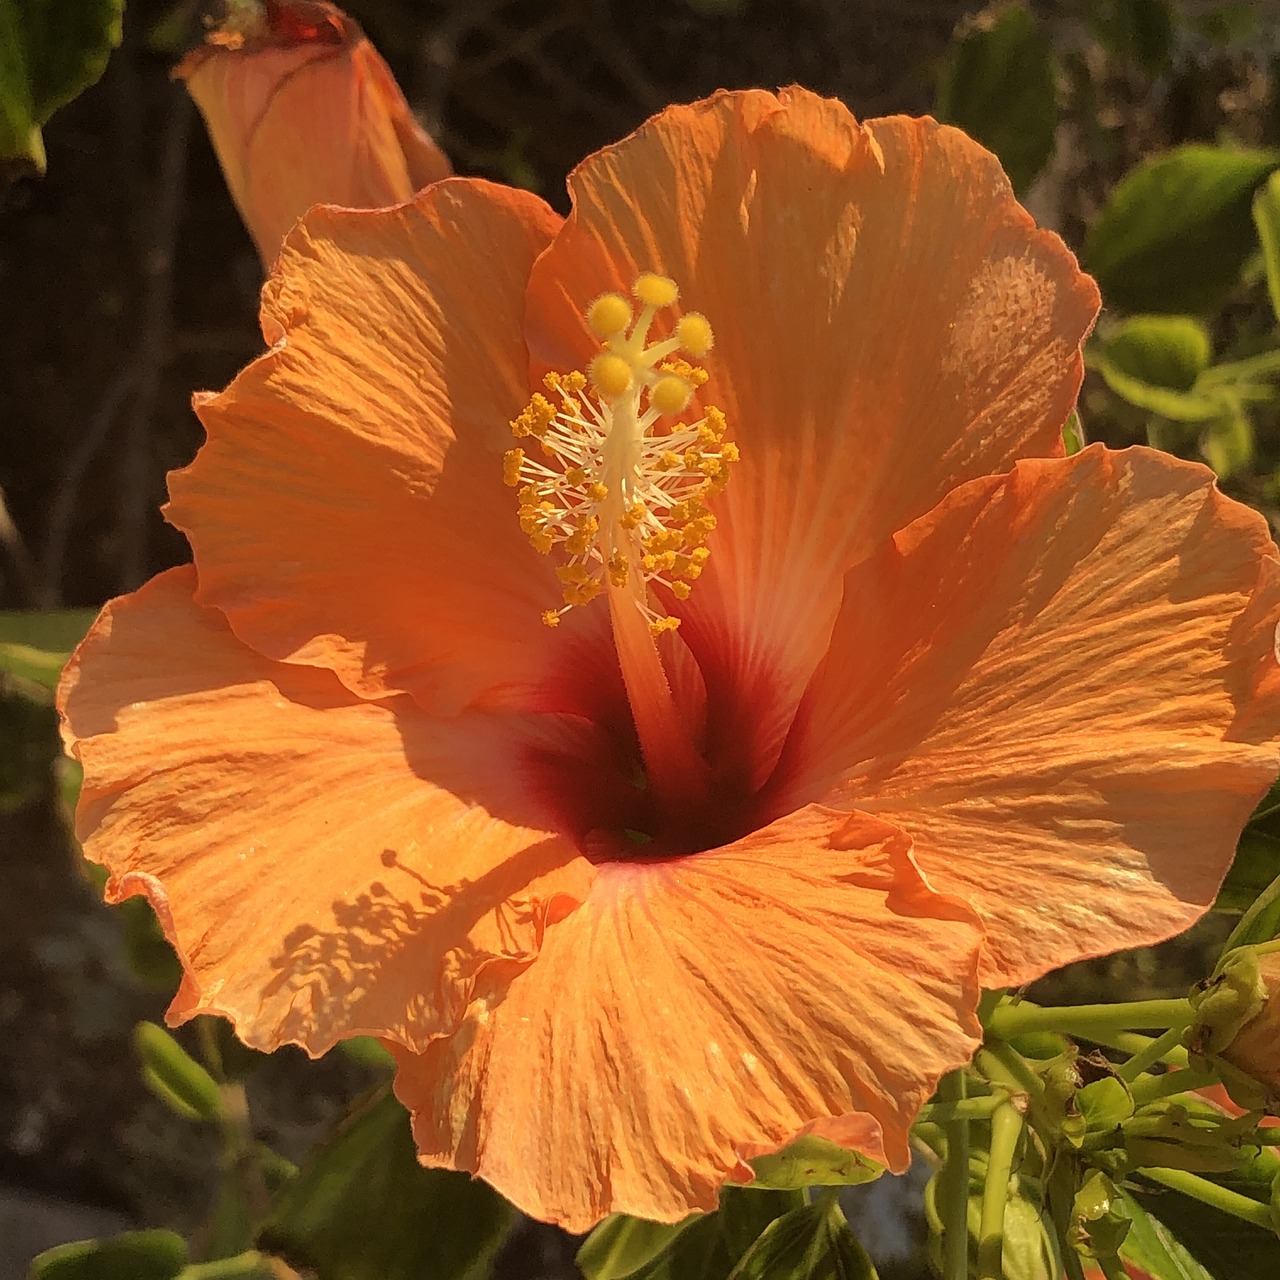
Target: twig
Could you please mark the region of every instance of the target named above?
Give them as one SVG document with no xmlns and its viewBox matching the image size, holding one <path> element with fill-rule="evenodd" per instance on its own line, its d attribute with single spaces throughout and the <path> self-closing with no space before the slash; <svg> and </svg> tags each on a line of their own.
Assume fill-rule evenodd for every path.
<svg viewBox="0 0 1280 1280">
<path fill-rule="evenodd" d="M 14 575 L 25 605 L 41 606 L 43 592 L 41 588 L 39 569 L 9 511 L 4 491 L 0 488 L 0 544 L 7 554 L 14 571 Z"/>
<path fill-rule="evenodd" d="M 120 588 L 126 591 L 137 588 L 148 575 L 147 524 L 152 502 L 150 439 L 152 422 L 162 376 L 170 356 L 174 259 L 182 209 L 192 110 L 191 100 L 179 89 L 171 87 L 169 112 L 163 139 L 154 221 L 141 264 L 145 280 L 142 318 L 135 358 L 139 381 L 126 429 L 120 490 Z"/>
<path fill-rule="evenodd" d="M 46 596 L 39 602 L 43 607 L 52 608 L 61 604 L 63 565 L 76 506 L 84 476 L 90 464 L 105 444 L 112 426 L 126 401 L 138 385 L 141 370 L 134 359 L 124 367 L 111 382 L 67 462 L 50 506 L 44 546 L 42 584 Z"/>
</svg>

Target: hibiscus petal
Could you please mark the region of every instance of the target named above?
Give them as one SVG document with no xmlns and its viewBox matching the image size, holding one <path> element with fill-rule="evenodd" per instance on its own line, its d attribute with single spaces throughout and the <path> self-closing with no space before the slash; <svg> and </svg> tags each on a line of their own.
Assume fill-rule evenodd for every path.
<svg viewBox="0 0 1280 1280">
<path fill-rule="evenodd" d="M 975 1015 L 977 931 L 967 913 L 925 889 L 909 859 L 909 843 L 899 830 L 866 815 L 845 816 L 814 806 L 730 846 L 681 859 L 604 865 L 580 908 L 548 928 L 539 958 L 508 985 L 496 980 L 476 1002 L 458 1035 L 417 1055 L 398 1051 L 397 1093 L 415 1113 L 415 1134 L 425 1162 L 475 1171 L 527 1212 L 579 1232 L 614 1210 L 665 1222 L 714 1206 L 724 1180 L 751 1176 L 743 1156 L 779 1148 L 803 1130 L 827 1128 L 868 1156 L 899 1170 L 909 1162 L 908 1126 L 944 1071 L 968 1060 L 980 1033 Z"/>
<path fill-rule="evenodd" d="M 1140 448 L 1114 454 L 1095 446 L 1070 460 L 1020 462 L 1009 475 L 969 483 L 898 535 L 886 551 L 849 573 L 830 652 L 807 697 L 783 766 L 795 771 L 780 807 L 819 797 L 877 813 L 911 833 L 921 868 L 933 886 L 971 901 L 987 929 L 984 983 L 1019 985 L 1069 961 L 1156 942 L 1181 931 L 1204 913 L 1230 864 L 1240 828 L 1280 767 L 1280 688 L 1275 676 L 1280 563 L 1262 517 L 1218 493 L 1209 470 Z"/>
<path fill-rule="evenodd" d="M 89 857 L 109 867 L 108 900 L 146 893 L 188 975 L 169 1012 L 171 1022 L 210 1012 L 230 1017 L 245 1042 L 266 1050 L 291 1041 L 318 1055 L 343 1036 L 372 1032 L 417 1047 L 454 1025 L 470 1000 L 477 974 L 494 962 L 526 959 L 537 951 L 545 902 L 559 892 L 584 897 L 591 870 L 565 842 L 538 827 L 511 754 L 520 726 L 472 713 L 447 722 L 429 719 L 406 697 L 380 704 L 356 698 L 328 672 L 268 662 L 236 640 L 218 612 L 193 605 L 194 573 L 189 568 L 171 571 L 108 607 L 69 666 L 60 693 L 69 748 L 86 768 L 76 827 Z"/>
<path fill-rule="evenodd" d="M 714 703 L 718 687 L 733 687 L 763 751 L 756 773 L 767 774 L 803 686 L 825 646 L 845 569 L 964 480 L 1005 469 L 1019 456 L 1061 454 L 1060 432 L 1083 376 L 1079 347 L 1099 307 L 1097 290 L 1056 235 L 1034 229 L 992 155 L 956 130 L 927 121 L 892 118 L 859 125 L 843 105 L 792 88 L 780 94 L 730 93 L 663 112 L 627 139 L 590 157 L 570 178 L 574 209 L 556 241 L 534 268 L 529 293 L 529 350 L 539 365 L 580 368 L 593 344 L 580 319 L 585 306 L 604 289 L 626 289 L 640 270 L 660 270 L 681 284 L 681 305 L 706 313 L 717 334 L 702 402 L 723 408 L 744 458 L 715 508 L 720 523 L 708 568 L 681 614 L 685 638 L 702 660 Z M 748 726 L 724 725 L 731 740 Z"/>
<path fill-rule="evenodd" d="M 519 681 L 536 668 L 549 640 L 538 613 L 560 599 L 551 569 L 520 534 L 512 492 L 502 484 L 502 451 L 512 443 L 508 423 L 527 401 L 526 358 L 520 327 L 528 268 L 559 219 L 536 197 L 476 181 L 449 179 L 399 208 L 364 212 L 314 209 L 288 239 L 263 294 L 263 328 L 274 349 L 246 369 L 225 392 L 196 401 L 209 438 L 191 466 L 170 476 L 169 518 L 190 536 L 199 570 L 198 602 L 223 609 L 238 637 L 272 659 L 332 669 L 349 689 L 369 698 L 407 689 L 433 711 L 452 712 L 496 685 Z"/>
</svg>

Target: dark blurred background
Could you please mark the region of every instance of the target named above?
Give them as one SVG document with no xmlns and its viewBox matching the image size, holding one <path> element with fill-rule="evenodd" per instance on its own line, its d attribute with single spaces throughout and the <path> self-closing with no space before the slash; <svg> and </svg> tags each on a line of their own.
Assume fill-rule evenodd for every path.
<svg viewBox="0 0 1280 1280">
<path fill-rule="evenodd" d="M 1019 8 L 1048 52 L 1047 100 L 1008 99 L 1009 117 L 1032 149 L 1029 159 L 1006 141 L 1029 207 L 1077 248 L 1117 179 L 1145 154 L 1190 140 L 1280 145 L 1280 14 L 1271 3 L 1097 0 L 988 8 L 958 0 L 421 0 L 352 0 L 346 5 L 388 59 L 412 103 L 461 171 L 533 188 L 563 210 L 565 172 L 591 150 L 624 134 L 661 106 L 727 87 L 801 84 L 842 99 L 859 115 L 934 111 L 964 41 Z M 94 606 L 188 556 L 184 541 L 159 518 L 167 471 L 191 459 L 202 433 L 188 406 L 192 390 L 220 387 L 261 348 L 255 317 L 260 263 L 229 199 L 202 124 L 170 68 L 202 36 L 203 7 L 166 0 L 129 0 L 124 39 L 99 83 L 55 116 L 46 129 L 48 175 L 14 179 L 0 197 L 0 609 Z M 0 1243 L 0 1280 L 21 1275 L 21 1251 L 125 1225 L 167 1225 L 191 1233 L 205 1218 L 219 1160 L 213 1139 L 178 1120 L 142 1087 L 127 1035 L 136 1019 L 162 1016 L 167 961 L 146 920 L 99 905 L 69 836 L 59 790 L 52 708 L 0 686 Z M 296 1159 L 372 1076 L 343 1055 L 313 1065 L 284 1052 L 255 1072 L 249 1094 L 259 1134 Z M 1178 984 L 1150 954 L 1105 963 L 1059 981 L 1058 995 L 1122 986 L 1130 998 Z M 500 1263 L 505 1277 L 570 1276 L 571 1247 L 552 1233 L 525 1229 Z M 1134 424 L 1093 384 L 1084 401 L 1089 434 L 1127 443 Z M 1273 476 L 1246 468 L 1234 481 L 1243 495 L 1270 511 Z M 1246 316 L 1266 298 L 1255 279 L 1228 303 Z M 919 1260 L 901 1262 L 897 1275 L 918 1274 Z"/>
</svg>

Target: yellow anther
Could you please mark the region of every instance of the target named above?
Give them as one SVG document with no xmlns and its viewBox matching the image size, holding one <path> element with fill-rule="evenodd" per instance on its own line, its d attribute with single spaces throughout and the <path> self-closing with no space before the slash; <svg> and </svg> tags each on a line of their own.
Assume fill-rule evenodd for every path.
<svg viewBox="0 0 1280 1280">
<path fill-rule="evenodd" d="M 672 584 L 671 590 L 676 599 L 683 601 L 688 599 L 692 592 L 692 588 L 688 582 L 682 581 L 677 581 Z"/>
<path fill-rule="evenodd" d="M 503 465 L 503 476 L 504 484 L 510 487 L 517 487 L 520 482 L 520 470 L 524 460 L 524 451 L 518 447 L 504 452 Z"/>
<path fill-rule="evenodd" d="M 591 501 L 599 503 L 605 501 L 608 495 L 608 488 L 604 484 L 597 481 L 586 486 L 586 492 L 587 496 Z"/>
<path fill-rule="evenodd" d="M 714 337 L 710 324 L 704 316 L 696 312 L 691 312 L 681 317 L 676 326 L 676 337 L 682 348 L 696 359 L 704 357 L 711 349 L 714 343 Z"/>
<path fill-rule="evenodd" d="M 542 554 L 549 554 L 552 548 L 553 542 L 552 535 L 548 532 L 540 531 L 530 533 L 530 540 L 535 550 Z"/>
<path fill-rule="evenodd" d="M 654 464 L 656 469 L 660 471 L 669 471 L 677 469 L 681 464 L 680 456 L 673 451 L 669 450 L 662 451 Z"/>
<path fill-rule="evenodd" d="M 516 437 L 531 436 L 542 437 L 556 417 L 556 410 L 542 393 L 535 393 L 529 404 L 511 423 L 511 430 Z"/>
<path fill-rule="evenodd" d="M 706 370 L 680 358 L 676 358 L 662 362 L 658 367 L 660 372 L 671 374 L 682 378 L 688 382 L 696 389 L 701 387 L 709 380 L 709 375 Z M 723 421 L 723 414 L 716 410 L 720 417 Z M 713 411 L 708 410 L 708 419 Z"/>
<path fill-rule="evenodd" d="M 588 309 L 586 316 L 587 322 L 595 336 L 603 341 L 623 333 L 630 325 L 633 314 L 632 307 L 622 295 L 615 293 L 606 293 L 597 298 Z"/>
<path fill-rule="evenodd" d="M 633 295 L 645 305 L 656 308 L 663 308 L 673 305 L 679 297 L 679 289 L 676 282 L 667 277 L 653 273 L 644 273 L 637 278 L 633 286 Z"/>
<path fill-rule="evenodd" d="M 620 519 L 620 523 L 625 530 L 631 531 L 638 527 L 643 520 L 645 513 L 643 505 L 636 503 L 629 506 Z"/>
<path fill-rule="evenodd" d="M 592 361 L 590 367 L 590 379 L 595 390 L 606 400 L 614 400 L 620 398 L 631 388 L 633 381 L 632 367 L 626 359 L 613 353 L 605 352 L 596 356 Z"/>
<path fill-rule="evenodd" d="M 549 371 L 543 378 L 544 385 L 548 390 L 562 392 L 567 395 L 579 393 L 586 387 L 586 376 L 578 370 L 563 374 Z"/>
<path fill-rule="evenodd" d="M 731 464 L 740 461 L 740 452 L 736 443 L 731 442 L 727 442 L 721 445 L 721 457 L 725 462 Z"/>
<path fill-rule="evenodd" d="M 616 587 L 625 587 L 629 577 L 629 563 L 624 554 L 619 551 L 614 551 L 609 558 L 607 567 L 611 582 Z"/>
<path fill-rule="evenodd" d="M 665 414 L 681 413 L 687 406 L 692 396 L 692 388 L 688 382 L 675 375 L 664 375 L 655 383 L 650 392 L 650 405 L 660 413 Z"/>
<path fill-rule="evenodd" d="M 547 610 L 542 613 L 541 618 L 543 624 L 550 628 L 554 628 L 558 626 L 560 621 L 560 612 L 553 610 Z"/>
<path fill-rule="evenodd" d="M 587 473 L 584 468 L 576 466 L 571 466 L 566 468 L 564 475 L 566 482 L 573 486 L 578 487 L 584 486 L 587 482 Z"/>
<path fill-rule="evenodd" d="M 672 616 L 668 616 L 650 621 L 649 627 L 651 634 L 656 638 L 667 632 L 673 632 L 680 626 L 680 618 Z"/>
</svg>

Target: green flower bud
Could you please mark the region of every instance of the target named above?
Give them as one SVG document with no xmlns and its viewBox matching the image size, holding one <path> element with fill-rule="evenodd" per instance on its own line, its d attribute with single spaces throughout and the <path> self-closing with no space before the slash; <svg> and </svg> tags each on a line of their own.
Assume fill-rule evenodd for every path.
<svg viewBox="0 0 1280 1280">
<path fill-rule="evenodd" d="M 1078 1249 L 1088 1257 L 1114 1257 L 1127 1235 L 1131 1225 L 1131 1220 L 1113 1180 L 1095 1169 L 1087 1174 L 1073 1202 L 1071 1236 Z"/>
<path fill-rule="evenodd" d="M 1196 1014 L 1196 1021 L 1188 1031 L 1185 1040 L 1190 1053 L 1203 1057 L 1222 1053 L 1233 1041 L 1243 1027 L 1263 1009 L 1267 993 L 1262 981 L 1259 959 L 1255 948 L 1245 946 L 1230 954 L 1216 975 L 1190 997 L 1192 1007 Z"/>
</svg>

